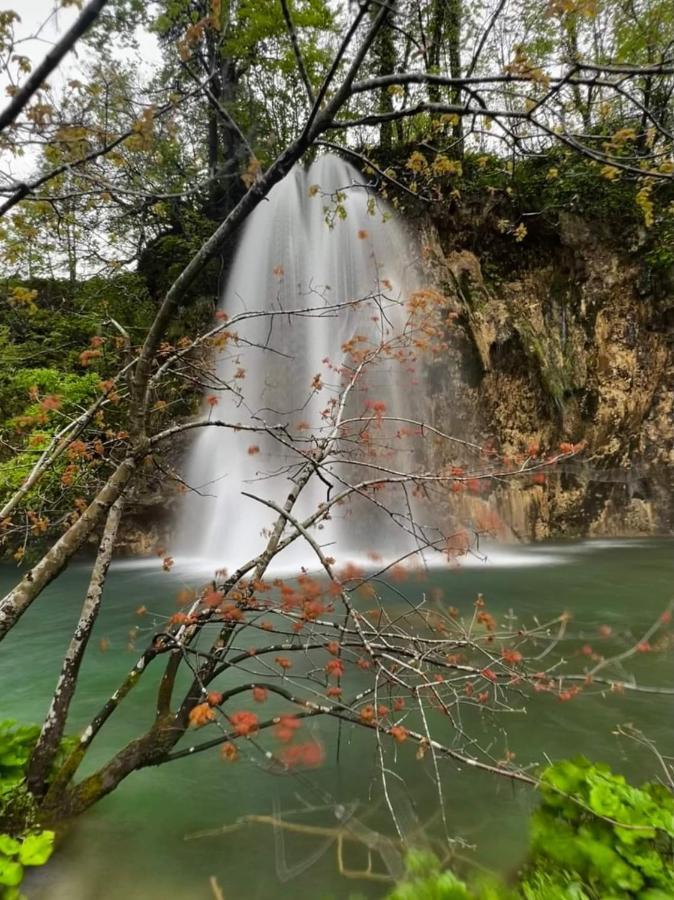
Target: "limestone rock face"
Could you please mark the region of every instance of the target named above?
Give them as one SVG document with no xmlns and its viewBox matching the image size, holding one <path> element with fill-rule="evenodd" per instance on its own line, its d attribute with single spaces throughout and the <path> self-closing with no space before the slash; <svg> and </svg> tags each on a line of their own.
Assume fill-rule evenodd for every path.
<svg viewBox="0 0 674 900">
<path fill-rule="evenodd" d="M 562 442 L 587 443 L 586 451 L 547 474 L 543 485 L 516 479 L 492 485 L 487 500 L 516 537 L 532 540 L 556 536 L 663 534 L 674 532 L 674 353 L 673 296 L 649 292 L 638 255 L 631 256 L 591 226 L 575 216 L 561 214 L 554 243 L 538 256 L 530 253 L 509 270 L 456 245 L 437 225 L 427 226 L 423 237 L 427 276 L 445 295 L 454 319 L 448 363 L 431 363 L 431 415 L 446 430 L 480 443 L 491 442 L 503 456 L 520 459 L 532 444 L 554 452 Z M 455 508 L 458 519 L 469 514 Z"/>
</svg>

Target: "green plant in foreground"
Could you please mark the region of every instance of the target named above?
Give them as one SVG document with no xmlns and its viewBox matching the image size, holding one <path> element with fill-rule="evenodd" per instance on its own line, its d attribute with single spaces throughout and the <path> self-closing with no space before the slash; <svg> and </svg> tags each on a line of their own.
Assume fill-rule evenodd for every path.
<svg viewBox="0 0 674 900">
<path fill-rule="evenodd" d="M 406 858 L 406 879 L 389 894 L 387 900 L 478 900 L 504 900 L 508 895 L 497 887 L 489 893 L 482 891 L 477 893 L 460 880 L 449 870 L 441 870 L 439 862 L 431 852 L 417 850 L 409 852 Z"/>
<path fill-rule="evenodd" d="M 639 897 L 654 900 L 664 897 L 674 897 L 674 796 L 660 784 L 646 784 L 639 788 L 632 786 L 621 776 L 614 774 L 608 766 L 581 758 L 557 763 L 545 771 L 542 777 L 542 804 L 533 814 L 531 826 L 531 850 L 534 867 L 575 872 L 597 898 Z"/>
<path fill-rule="evenodd" d="M 53 831 L 44 831 L 30 833 L 21 839 L 13 838 L 6 834 L 0 834 L 0 900 L 18 900 L 21 896 L 19 888 L 24 876 L 24 867 L 29 866 L 42 866 L 52 854 L 55 835 Z"/>
<path fill-rule="evenodd" d="M 389 896 L 387 900 L 629 900 L 672 900 L 674 893 L 674 797 L 664 786 L 650 783 L 637 789 L 605 765 L 579 758 L 558 762 L 544 771 L 541 780 L 541 805 L 532 815 L 530 855 L 518 884 L 512 888 L 497 884 L 467 885 L 449 871 L 443 871 L 433 854 L 413 850 L 407 857 L 407 877 Z"/>
<path fill-rule="evenodd" d="M 41 830 L 34 820 L 34 804 L 22 785 L 32 751 L 40 731 L 39 726 L 24 726 L 10 720 L 0 721 L 0 900 L 17 900 L 22 897 L 19 888 L 24 876 L 25 867 L 43 865 L 52 854 L 55 836 L 53 831 Z"/>
</svg>

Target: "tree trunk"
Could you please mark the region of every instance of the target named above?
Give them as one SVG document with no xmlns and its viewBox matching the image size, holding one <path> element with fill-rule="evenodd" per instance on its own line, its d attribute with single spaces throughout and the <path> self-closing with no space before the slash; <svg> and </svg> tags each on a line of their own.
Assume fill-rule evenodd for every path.
<svg viewBox="0 0 674 900">
<path fill-rule="evenodd" d="M 453 79 L 461 79 L 461 36 L 462 14 L 461 0 L 447 0 L 448 17 L 447 22 L 447 36 L 449 47 L 450 74 Z M 452 133 L 455 140 L 454 154 L 458 157 L 463 157 L 464 148 L 463 135 L 463 119 L 459 116 L 453 127 Z M 450 91 L 451 104 L 460 105 L 462 93 L 460 86 L 453 86 Z"/>
<path fill-rule="evenodd" d="M 122 495 L 110 508 L 79 620 L 62 664 L 61 673 L 37 743 L 31 758 L 27 775 L 27 785 L 32 794 L 39 798 L 44 794 L 47 778 L 52 766 L 64 732 L 71 701 L 76 689 L 78 674 L 91 633 L 99 612 L 106 576 L 112 557 L 116 537 L 120 523 L 124 499 Z"/>
<path fill-rule="evenodd" d="M 241 164 L 246 155 L 241 135 L 230 119 L 228 107 L 235 100 L 238 89 L 238 74 L 234 60 L 222 56 L 220 44 L 213 35 L 209 35 L 207 42 L 207 57 L 210 74 L 208 105 L 208 153 L 209 185 L 207 215 L 216 221 L 224 219 L 240 200 L 245 190 L 243 183 L 239 177 Z"/>
<path fill-rule="evenodd" d="M 104 797 L 113 791 L 131 773 L 151 765 L 159 765 L 182 736 L 185 729 L 177 726 L 175 716 L 171 715 L 160 720 L 144 735 L 128 744 L 98 771 L 72 786 L 66 786 L 61 790 L 49 792 L 40 812 L 40 818 L 43 825 L 53 824 L 79 816 Z"/>
<path fill-rule="evenodd" d="M 392 27 L 393 21 L 393 13 L 389 12 L 380 29 L 373 48 L 377 63 L 377 75 L 390 75 L 395 71 L 396 53 Z M 393 137 L 393 122 L 385 122 L 380 125 L 379 145 L 381 150 L 387 152 L 392 149 Z M 394 108 L 393 99 L 387 88 L 383 88 L 379 93 L 379 112 L 384 114 L 392 112 Z"/>
<path fill-rule="evenodd" d="M 428 55 L 428 71 L 435 74 L 440 71 L 443 46 L 446 41 L 449 60 L 450 77 L 458 80 L 461 76 L 461 58 L 460 53 L 462 13 L 461 0 L 434 0 L 431 13 L 430 32 L 430 47 Z M 459 157 L 463 157 L 463 125 L 461 117 L 452 125 L 452 135 L 456 142 L 451 155 Z M 441 102 L 442 90 L 439 85 L 429 84 L 428 94 L 430 102 Z M 461 104 L 461 88 L 453 84 L 449 89 L 449 99 L 452 104 L 457 105 Z"/>
</svg>

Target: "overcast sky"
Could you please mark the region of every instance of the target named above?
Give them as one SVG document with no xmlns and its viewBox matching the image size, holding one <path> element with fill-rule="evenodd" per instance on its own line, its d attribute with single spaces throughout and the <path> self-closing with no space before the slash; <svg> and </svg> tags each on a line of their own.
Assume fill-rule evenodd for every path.
<svg viewBox="0 0 674 900">
<path fill-rule="evenodd" d="M 20 17 L 20 22 L 15 23 L 15 39 L 22 42 L 16 47 L 16 52 L 29 57 L 35 67 L 42 60 L 53 44 L 73 23 L 81 11 L 75 6 L 61 7 L 60 0 L 26 0 L 5 0 L 2 7 L 13 9 Z M 160 55 L 155 36 L 139 28 L 136 36 L 139 43 L 139 51 L 120 51 L 119 58 L 130 57 L 142 68 L 151 66 L 159 61 Z M 82 53 L 81 49 L 72 51 L 66 56 L 57 70 L 47 80 L 56 89 L 72 77 Z M 20 159 L 5 158 L 2 162 L 2 169 L 11 171 L 14 177 L 24 178 L 32 168 L 32 159 L 28 155 Z M 8 101 L 5 91 L 9 79 L 0 71 L 0 106 Z"/>
<path fill-rule="evenodd" d="M 14 9 L 19 14 L 21 21 L 16 27 L 17 35 L 25 36 L 37 34 L 46 22 L 46 25 L 39 34 L 43 40 L 32 41 L 30 45 L 32 51 L 30 55 L 35 59 L 34 52 L 44 51 L 48 41 L 53 41 L 71 25 L 80 13 L 76 6 L 61 7 L 60 3 L 53 0 L 17 0 L 13 3 L 9 0 L 5 0 L 4 6 Z M 157 45 L 153 36 L 139 31 L 139 37 L 142 43 L 141 49 L 144 54 L 149 51 L 154 57 L 157 52 Z"/>
<path fill-rule="evenodd" d="M 53 0 L 13 0 L 4 0 L 8 7 L 14 9 L 22 19 L 15 27 L 16 36 L 22 38 L 35 37 L 22 46 L 21 52 L 30 57 L 35 64 L 43 57 L 52 43 L 70 27 L 80 13 L 76 6 L 61 7 L 60 3 Z M 150 63 L 158 61 L 159 54 L 156 37 L 138 28 L 137 35 L 140 44 L 139 63 Z M 62 62 L 62 67 L 72 66 L 76 53 L 72 53 Z"/>
</svg>

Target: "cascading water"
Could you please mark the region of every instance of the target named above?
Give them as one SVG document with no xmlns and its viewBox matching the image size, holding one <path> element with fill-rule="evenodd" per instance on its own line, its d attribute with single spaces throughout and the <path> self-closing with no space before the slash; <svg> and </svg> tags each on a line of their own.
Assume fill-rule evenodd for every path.
<svg viewBox="0 0 674 900">
<path fill-rule="evenodd" d="M 245 227 L 218 314 L 229 322 L 215 360 L 215 377 L 204 403 L 204 417 L 253 429 L 276 428 L 275 434 L 213 426 L 198 428 L 183 477 L 193 490 L 186 496 L 176 554 L 216 568 L 231 568 L 260 553 L 278 514 L 261 500 L 282 506 L 306 457 L 319 451 L 320 441 L 329 437 L 347 385 L 365 356 L 372 357 L 352 386 L 344 410 L 345 424 L 324 467 L 313 474 L 292 513 L 300 521 L 344 490 L 346 484 L 376 479 L 378 470 L 412 471 L 418 451 L 393 417 L 413 418 L 423 401 L 415 396 L 413 366 L 400 338 L 406 322 L 406 299 L 416 286 L 409 240 L 391 215 L 362 184 L 362 175 L 336 156 L 322 156 L 307 169 L 296 167 L 254 212 Z M 419 544 L 407 487 L 383 486 L 380 501 L 375 487 L 357 492 L 350 500 L 332 508 L 329 519 L 309 529 L 326 553 L 342 561 L 403 555 Z M 278 556 L 280 567 L 317 566 L 316 554 L 302 537 Z"/>
</svg>

